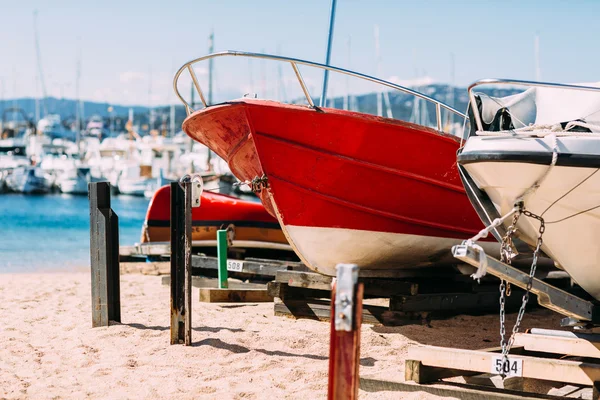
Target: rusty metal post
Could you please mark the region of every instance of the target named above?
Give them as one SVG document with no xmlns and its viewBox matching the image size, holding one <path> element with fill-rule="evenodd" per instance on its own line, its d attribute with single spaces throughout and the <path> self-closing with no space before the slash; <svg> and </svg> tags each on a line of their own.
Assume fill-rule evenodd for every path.
<svg viewBox="0 0 600 400">
<path fill-rule="evenodd" d="M 88 184 L 88 195 L 90 207 L 90 251 L 91 273 L 92 327 L 108 326 L 110 321 L 121 322 L 120 301 L 119 241 L 118 230 L 118 215 L 111 209 L 110 186 L 109 182 L 96 182 Z"/>
<path fill-rule="evenodd" d="M 343 399 L 354 400 L 358 398 L 360 347 L 360 332 L 362 321 L 362 303 L 364 288 L 362 283 L 358 283 L 358 266 L 351 264 L 340 264 L 336 267 L 337 277 L 332 288 L 331 311 L 331 324 L 329 366 L 328 399 L 333 400 Z"/>
<path fill-rule="evenodd" d="M 171 344 L 180 344 L 191 345 L 192 340 L 191 331 L 191 315 L 192 311 L 191 300 L 191 230 L 192 224 L 191 201 L 191 182 L 173 182 L 171 186 L 171 261 Z"/>
</svg>

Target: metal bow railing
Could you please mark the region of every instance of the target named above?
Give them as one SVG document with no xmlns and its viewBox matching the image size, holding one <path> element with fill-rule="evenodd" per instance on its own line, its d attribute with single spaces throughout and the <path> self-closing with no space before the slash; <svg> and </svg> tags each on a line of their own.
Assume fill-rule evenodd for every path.
<svg viewBox="0 0 600 400">
<path fill-rule="evenodd" d="M 186 63 L 176 72 L 174 79 L 174 89 L 177 96 L 185 106 L 187 115 L 189 115 L 195 111 L 192 106 L 181 95 L 178 88 L 178 81 L 183 72 L 187 70 L 200 97 L 202 104 L 206 107 L 211 106 L 207 102 L 192 66 L 197 63 L 213 58 L 231 56 L 264 59 L 290 63 L 307 101 L 310 106 L 316 108 L 315 104 L 311 96 L 298 67 L 300 65 L 323 69 L 347 75 L 385 86 L 416 97 L 434 104 L 436 109 L 436 115 L 437 129 L 442 132 L 442 108 L 453 113 L 462 118 L 466 118 L 464 114 L 445 104 L 433 98 L 403 86 L 364 74 L 345 69 L 299 59 L 267 54 L 255 53 L 239 51 L 225 51 L 207 55 L 193 60 Z"/>
</svg>

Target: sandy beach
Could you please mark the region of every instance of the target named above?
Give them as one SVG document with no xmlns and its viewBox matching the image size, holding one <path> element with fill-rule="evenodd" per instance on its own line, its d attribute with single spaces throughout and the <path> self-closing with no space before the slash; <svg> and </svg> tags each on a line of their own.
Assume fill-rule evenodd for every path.
<svg viewBox="0 0 600 400">
<path fill-rule="evenodd" d="M 0 274 L 0 398 L 17 399 L 118 399 L 171 398 L 266 399 L 326 398 L 327 388 L 329 323 L 273 316 L 273 304 L 199 304 L 197 288 L 194 293 L 193 314 L 193 346 L 169 345 L 169 288 L 161 284 L 161 277 L 136 274 L 121 275 L 122 324 L 91 329 L 90 292 L 90 272 Z M 444 320 L 434 320 L 429 327 L 421 325 L 390 327 L 363 325 L 361 344 L 361 376 L 402 378 L 407 349 L 417 343 L 474 349 L 496 346 L 499 339 L 498 318 L 496 314 L 484 316 L 458 316 Z M 546 310 L 537 310 L 525 315 L 524 327 L 556 327 L 561 317 Z M 360 389 L 360 399 L 427 399 L 436 397 L 426 393 L 368 392 Z M 514 321 L 515 313 L 506 318 L 511 325 Z"/>
</svg>

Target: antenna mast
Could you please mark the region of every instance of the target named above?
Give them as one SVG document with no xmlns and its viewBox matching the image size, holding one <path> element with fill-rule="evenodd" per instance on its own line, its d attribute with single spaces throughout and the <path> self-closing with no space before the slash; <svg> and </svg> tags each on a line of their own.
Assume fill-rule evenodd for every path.
<svg viewBox="0 0 600 400">
<path fill-rule="evenodd" d="M 43 72 L 39 42 L 39 35 L 37 23 L 37 10 L 33 11 L 34 23 L 35 47 L 36 53 L 36 57 L 39 77 L 41 85 L 43 98 L 42 100 L 42 104 L 44 115 L 48 114 L 47 113 L 46 100 L 47 95 Z"/>
<path fill-rule="evenodd" d="M 209 71 L 208 94 L 208 104 L 211 105 L 213 104 L 213 72 L 214 64 L 213 66 L 214 58 L 210 58 L 208 61 L 209 65 Z M 211 30 L 211 32 L 209 36 L 209 54 L 212 54 L 214 51 L 214 30 Z"/>
<path fill-rule="evenodd" d="M 534 45 L 535 67 L 535 80 L 539 82 L 541 79 L 540 57 L 539 50 L 539 33 L 536 33 L 534 41 Z"/>
<path fill-rule="evenodd" d="M 208 105 L 213 104 L 213 70 L 214 66 L 213 64 L 214 58 L 209 58 L 208 94 Z M 212 54 L 214 51 L 214 30 L 211 30 L 209 37 L 209 54 Z M 207 170 L 212 172 L 212 166 L 211 162 L 212 156 L 212 151 L 207 146 Z"/>
<path fill-rule="evenodd" d="M 75 84 L 76 96 L 76 101 L 75 105 L 76 109 L 75 111 L 76 119 L 75 125 L 77 142 L 78 149 L 80 142 L 81 120 L 80 105 L 80 87 L 81 65 L 81 48 L 78 43 L 77 55 L 76 72 L 76 80 Z"/>
</svg>

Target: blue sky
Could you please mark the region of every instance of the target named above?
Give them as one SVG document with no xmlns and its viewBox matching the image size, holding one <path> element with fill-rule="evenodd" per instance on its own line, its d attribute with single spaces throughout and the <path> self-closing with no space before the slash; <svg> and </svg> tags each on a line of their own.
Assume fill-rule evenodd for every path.
<svg viewBox="0 0 600 400">
<path fill-rule="evenodd" d="M 273 53 L 324 62 L 330 0 L 240 0 L 200 1 L 106 0 L 102 1 L 38 0 L 0 0 L 0 97 L 32 96 L 36 95 L 36 69 L 32 13 L 37 9 L 42 61 L 48 94 L 74 98 L 77 52 L 80 47 L 82 64 L 81 95 L 83 99 L 129 104 L 156 105 L 175 102 L 171 87 L 172 75 L 186 61 L 208 53 L 208 34 L 214 29 L 216 50 L 231 49 Z M 539 32 L 541 75 L 544 81 L 571 82 L 600 81 L 599 63 L 600 1 L 478 1 L 338 0 L 332 60 L 332 64 L 402 82 L 412 81 L 419 76 L 438 82 L 451 82 L 451 54 L 454 55 L 455 84 L 465 85 L 477 79 L 489 77 L 535 78 L 534 35 Z M 217 100 L 241 87 L 243 92 L 249 78 L 258 81 L 267 76 L 270 86 L 277 73 L 275 68 L 242 62 L 217 64 Z M 375 52 L 374 25 L 380 26 L 381 65 L 379 75 Z M 341 94 L 346 87 L 339 81 L 332 84 L 333 93 Z M 312 87 L 318 87 L 318 78 L 310 79 Z M 350 64 L 348 45 L 351 36 Z"/>
</svg>

